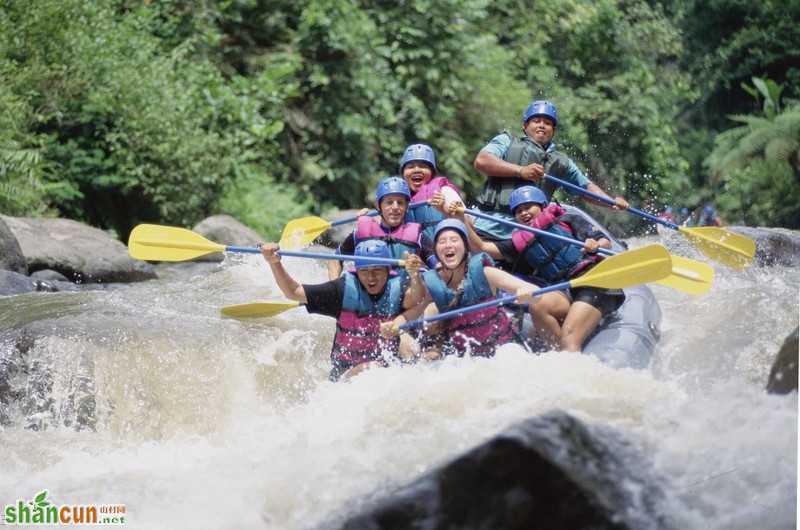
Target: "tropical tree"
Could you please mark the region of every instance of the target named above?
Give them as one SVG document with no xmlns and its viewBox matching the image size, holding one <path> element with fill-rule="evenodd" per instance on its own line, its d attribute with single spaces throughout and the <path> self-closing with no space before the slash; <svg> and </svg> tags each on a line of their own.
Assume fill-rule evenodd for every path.
<svg viewBox="0 0 800 530">
<path fill-rule="evenodd" d="M 724 217 L 731 221 L 740 221 L 755 225 L 772 225 L 800 228 L 800 161 L 800 104 L 794 103 L 782 110 L 780 99 L 782 87 L 772 81 L 753 78 L 754 87 L 744 86 L 746 90 L 759 100 L 763 99 L 761 115 L 732 115 L 731 119 L 742 124 L 718 135 L 715 142 L 715 148 L 708 158 L 707 163 L 713 180 L 712 185 L 724 192 L 718 195 L 717 203 Z"/>
</svg>

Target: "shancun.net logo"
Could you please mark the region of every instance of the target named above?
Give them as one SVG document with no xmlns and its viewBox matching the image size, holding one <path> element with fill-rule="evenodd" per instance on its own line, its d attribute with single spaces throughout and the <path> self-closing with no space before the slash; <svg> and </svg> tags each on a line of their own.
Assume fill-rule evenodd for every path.
<svg viewBox="0 0 800 530">
<path fill-rule="evenodd" d="M 29 501 L 18 500 L 16 504 L 7 504 L 3 511 L 5 525 L 29 525 L 34 524 L 51 525 L 79 525 L 90 524 L 117 525 L 126 524 L 126 505 L 56 505 L 47 500 L 47 490 L 43 490 L 36 495 L 33 500 Z"/>
</svg>

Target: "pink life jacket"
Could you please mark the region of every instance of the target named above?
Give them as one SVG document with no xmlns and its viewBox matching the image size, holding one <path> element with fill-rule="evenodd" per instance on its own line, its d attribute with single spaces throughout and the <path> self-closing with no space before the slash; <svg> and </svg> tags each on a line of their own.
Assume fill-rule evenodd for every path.
<svg viewBox="0 0 800 530">
<path fill-rule="evenodd" d="M 375 218 L 370 216 L 360 216 L 357 220 L 354 235 L 354 242 L 356 245 L 362 241 L 370 239 L 379 239 L 385 241 L 389 247 L 393 258 L 399 259 L 403 259 L 405 251 L 411 254 L 420 254 L 420 245 L 419 241 L 422 227 L 419 223 L 407 222 L 389 231 Z"/>
<path fill-rule="evenodd" d="M 441 212 L 429 204 L 423 204 L 408 210 L 405 220 L 421 224 L 425 234 L 432 240 L 436 224 L 446 218 Z M 436 176 L 420 187 L 420 188 L 412 197 L 411 202 L 417 203 L 426 201 L 443 188 L 448 187 L 453 189 L 460 194 L 460 190 L 454 185 L 444 176 Z"/>
<path fill-rule="evenodd" d="M 331 358 L 335 368 L 339 366 L 350 367 L 366 362 L 383 359 L 384 354 L 395 357 L 399 346 L 399 338 L 386 338 L 380 335 L 380 324 L 393 319 L 402 312 L 403 280 L 398 277 L 390 277 L 382 295 L 377 301 L 373 300 L 360 283 L 356 274 L 347 272 L 345 276 L 344 297 L 331 353 Z"/>
</svg>

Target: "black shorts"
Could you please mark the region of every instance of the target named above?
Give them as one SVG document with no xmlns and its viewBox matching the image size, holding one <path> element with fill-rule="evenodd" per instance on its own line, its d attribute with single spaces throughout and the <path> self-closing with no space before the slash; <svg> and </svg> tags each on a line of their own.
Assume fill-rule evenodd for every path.
<svg viewBox="0 0 800 530">
<path fill-rule="evenodd" d="M 598 309 L 603 317 L 617 310 L 625 302 L 625 293 L 620 289 L 606 289 L 591 287 L 578 287 L 570 289 L 571 302 L 573 303 L 578 301 L 586 303 Z"/>
</svg>

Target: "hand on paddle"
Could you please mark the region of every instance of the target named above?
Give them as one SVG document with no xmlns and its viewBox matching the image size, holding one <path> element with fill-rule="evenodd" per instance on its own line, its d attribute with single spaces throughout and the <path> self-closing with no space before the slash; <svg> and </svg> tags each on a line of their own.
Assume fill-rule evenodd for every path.
<svg viewBox="0 0 800 530">
<path fill-rule="evenodd" d="M 584 252 L 589 254 L 593 254 L 597 253 L 600 248 L 611 248 L 611 244 L 609 240 L 605 238 L 598 240 L 591 238 L 587 238 L 584 242 Z"/>
<path fill-rule="evenodd" d="M 276 264 L 281 261 L 281 257 L 277 252 L 279 249 L 279 244 L 272 242 L 266 243 L 260 246 L 261 253 L 264 258 L 268 264 Z"/>
<path fill-rule="evenodd" d="M 521 179 L 530 181 L 539 184 L 545 174 L 544 167 L 540 164 L 533 163 L 528 165 L 520 166 L 518 173 L 518 175 Z"/>
<path fill-rule="evenodd" d="M 621 196 L 614 197 L 614 205 L 610 208 L 620 211 L 625 210 L 629 208 L 629 202 Z"/>
<path fill-rule="evenodd" d="M 424 263 L 419 255 L 406 252 L 403 257 L 405 269 L 412 279 L 417 278 L 421 270 L 425 268 L 425 264 Z"/>
<path fill-rule="evenodd" d="M 380 332 L 382 336 L 386 338 L 390 338 L 398 336 L 402 331 L 400 326 L 407 322 L 403 315 L 399 315 L 394 319 L 390 321 L 384 322 L 380 324 Z"/>
<path fill-rule="evenodd" d="M 516 290 L 516 303 L 521 304 L 532 304 L 535 302 L 533 294 L 539 289 L 535 287 L 522 287 Z"/>
</svg>

